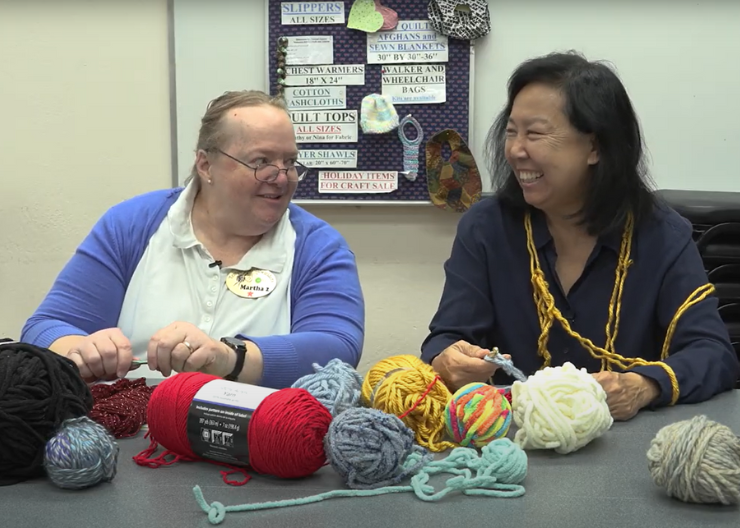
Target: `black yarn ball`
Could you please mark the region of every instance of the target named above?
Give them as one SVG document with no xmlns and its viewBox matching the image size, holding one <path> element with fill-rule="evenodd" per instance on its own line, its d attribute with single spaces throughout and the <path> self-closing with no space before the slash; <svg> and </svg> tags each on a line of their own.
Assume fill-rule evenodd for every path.
<svg viewBox="0 0 740 528">
<path fill-rule="evenodd" d="M 89 388 L 82 378 L 75 363 L 47 349 L 24 343 L 13 342 L 0 344 L 0 486 L 11 485 L 46 474 L 43 466 L 45 445 L 55 434 L 64 420 L 87 415 L 93 407 L 93 397 Z"/>
</svg>

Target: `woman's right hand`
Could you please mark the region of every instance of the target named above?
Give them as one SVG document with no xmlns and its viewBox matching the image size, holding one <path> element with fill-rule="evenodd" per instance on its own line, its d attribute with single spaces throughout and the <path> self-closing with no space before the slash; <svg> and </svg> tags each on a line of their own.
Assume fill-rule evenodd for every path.
<svg viewBox="0 0 740 528">
<path fill-rule="evenodd" d="M 479 382 L 487 382 L 499 367 L 483 359 L 490 351 L 461 340 L 451 345 L 432 360 L 431 365 L 441 377 L 449 389 L 453 392 L 470 383 Z"/>
<path fill-rule="evenodd" d="M 67 353 L 66 357 L 74 362 L 77 366 L 83 379 L 88 383 L 100 380 L 109 381 L 118 378 L 123 378 L 130 369 L 132 361 L 132 348 L 130 342 L 118 328 L 108 328 L 86 336 L 74 344 Z"/>
</svg>

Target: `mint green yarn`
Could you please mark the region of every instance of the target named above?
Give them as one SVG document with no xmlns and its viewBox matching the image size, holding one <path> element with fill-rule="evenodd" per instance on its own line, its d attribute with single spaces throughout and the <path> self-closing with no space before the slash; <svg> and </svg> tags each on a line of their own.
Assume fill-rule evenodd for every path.
<svg viewBox="0 0 740 528">
<path fill-rule="evenodd" d="M 208 504 L 199 486 L 193 488 L 195 498 L 202 510 L 206 513 L 211 524 L 220 524 L 228 513 L 244 512 L 304 505 L 342 497 L 366 497 L 397 493 L 413 492 L 421 501 L 435 502 L 454 492 L 460 492 L 465 495 L 498 498 L 510 498 L 523 496 L 526 490 L 521 484 L 526 477 L 528 462 L 526 453 L 508 438 L 499 438 L 483 447 L 480 454 L 474 449 L 462 447 L 454 448 L 446 458 L 429 462 L 410 479 L 410 484 L 402 486 L 390 486 L 374 489 L 350 489 L 334 490 L 311 496 L 295 499 L 229 506 L 216 501 Z M 431 476 L 444 473 L 454 475 L 446 480 L 444 488 L 438 491 L 429 483 Z M 417 464 L 423 455 L 418 453 L 410 453 L 403 466 L 410 468 Z"/>
</svg>

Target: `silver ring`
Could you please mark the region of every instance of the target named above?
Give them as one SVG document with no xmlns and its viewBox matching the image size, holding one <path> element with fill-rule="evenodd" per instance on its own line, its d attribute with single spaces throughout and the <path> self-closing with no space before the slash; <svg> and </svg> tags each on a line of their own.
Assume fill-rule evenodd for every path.
<svg viewBox="0 0 740 528">
<path fill-rule="evenodd" d="M 183 341 L 183 343 L 189 350 L 191 354 L 195 351 L 194 350 L 192 346 L 191 346 L 189 342 L 185 341 Z"/>
</svg>

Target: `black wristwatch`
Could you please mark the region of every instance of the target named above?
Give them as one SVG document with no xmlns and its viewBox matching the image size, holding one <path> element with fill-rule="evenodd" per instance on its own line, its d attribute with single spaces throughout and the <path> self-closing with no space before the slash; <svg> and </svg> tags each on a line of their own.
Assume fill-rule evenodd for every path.
<svg viewBox="0 0 740 528">
<path fill-rule="evenodd" d="M 241 340 L 230 337 L 223 337 L 220 341 L 226 344 L 236 352 L 236 361 L 235 366 L 232 372 L 226 376 L 224 376 L 224 379 L 230 381 L 236 381 L 238 378 L 244 366 L 247 350 L 245 343 Z"/>
</svg>

